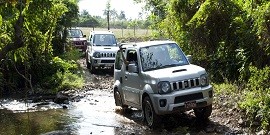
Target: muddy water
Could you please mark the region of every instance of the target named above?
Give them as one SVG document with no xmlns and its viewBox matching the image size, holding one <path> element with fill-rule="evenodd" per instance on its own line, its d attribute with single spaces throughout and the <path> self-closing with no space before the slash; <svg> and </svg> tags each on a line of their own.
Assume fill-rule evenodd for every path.
<svg viewBox="0 0 270 135">
<path fill-rule="evenodd" d="M 63 105 L 59 105 L 52 102 L 36 103 L 31 103 L 25 104 L 25 101 L 16 100 L 12 99 L 2 99 L 0 103 L 0 135 L 17 135 L 19 134 L 24 135 L 49 134 L 69 134 L 74 135 L 101 134 L 107 135 L 116 134 L 155 134 L 159 133 L 148 129 L 142 122 L 141 111 L 135 110 L 131 110 L 124 113 L 120 108 L 116 108 L 114 104 L 114 99 L 112 96 L 113 94 L 107 91 L 97 90 L 92 90 L 85 93 L 85 97 L 80 100 L 75 102 L 71 102 L 67 105 L 67 109 L 63 109 Z"/>
<path fill-rule="evenodd" d="M 102 134 L 106 135 L 117 134 L 151 134 L 151 132 L 145 127 L 137 123 L 136 120 L 140 121 L 141 117 L 140 111 L 133 110 L 131 113 L 125 113 L 130 116 L 126 117 L 122 115 L 121 109 L 115 107 L 114 101 L 113 94 L 106 91 L 88 91 L 87 96 L 80 101 L 72 103 L 73 108 L 68 111 L 69 116 L 77 119 L 76 121 L 68 126 L 75 128 L 74 130 L 76 134 Z M 132 119 L 127 118 L 129 117 L 132 118 Z"/>
</svg>

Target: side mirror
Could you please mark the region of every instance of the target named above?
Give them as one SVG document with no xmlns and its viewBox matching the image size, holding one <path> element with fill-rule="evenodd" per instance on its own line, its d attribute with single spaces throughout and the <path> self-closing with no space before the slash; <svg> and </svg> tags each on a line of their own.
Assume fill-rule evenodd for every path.
<svg viewBox="0 0 270 135">
<path fill-rule="evenodd" d="M 84 38 L 86 38 L 86 35 L 83 35 Z"/>
<path fill-rule="evenodd" d="M 188 55 L 186 56 L 190 64 L 191 62 L 192 64 L 192 56 L 190 55 Z"/>
<path fill-rule="evenodd" d="M 132 63 L 128 65 L 128 72 L 133 73 L 138 73 L 138 68 L 136 64 L 134 63 Z"/>
</svg>

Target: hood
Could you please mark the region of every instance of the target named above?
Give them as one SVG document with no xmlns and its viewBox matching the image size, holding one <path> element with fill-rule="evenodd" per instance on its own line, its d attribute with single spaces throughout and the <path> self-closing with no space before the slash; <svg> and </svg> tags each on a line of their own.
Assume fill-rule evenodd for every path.
<svg viewBox="0 0 270 135">
<path fill-rule="evenodd" d="M 176 81 L 183 80 L 187 79 L 201 77 L 199 76 L 206 73 L 205 69 L 199 66 L 198 66 L 191 64 L 189 65 L 180 66 L 174 67 L 161 69 L 150 71 L 145 72 L 145 75 L 149 76 L 149 77 L 158 79 L 160 81 Z"/>
<path fill-rule="evenodd" d="M 100 52 L 118 52 L 116 51 L 120 48 L 117 46 L 93 46 L 92 48 L 94 53 L 94 51 L 97 52 L 95 51 Z"/>
</svg>

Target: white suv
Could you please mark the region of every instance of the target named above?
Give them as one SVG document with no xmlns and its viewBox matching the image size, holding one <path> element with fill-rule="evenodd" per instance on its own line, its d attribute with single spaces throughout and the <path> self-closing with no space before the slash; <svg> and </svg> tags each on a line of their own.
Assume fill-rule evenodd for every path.
<svg viewBox="0 0 270 135">
<path fill-rule="evenodd" d="M 161 116 L 167 114 L 172 114 L 176 112 L 181 112 L 193 109 L 197 118 L 206 119 L 210 116 L 212 111 L 213 89 L 209 82 L 207 73 L 204 68 L 191 64 L 178 45 L 172 41 L 148 41 L 150 42 L 145 42 L 123 45 L 117 53 L 116 57 L 114 73 L 114 97 L 116 106 L 121 106 L 122 108 L 133 107 L 143 110 L 144 119 L 149 127 L 154 128 L 159 126 L 161 121 Z"/>
<path fill-rule="evenodd" d="M 117 45 L 117 42 L 114 34 L 110 31 L 91 31 L 90 34 L 86 51 L 86 61 L 87 67 L 90 71 L 91 73 L 95 73 L 96 69 L 106 67 L 113 68 L 114 64 L 116 51 L 119 49 Z"/>
</svg>

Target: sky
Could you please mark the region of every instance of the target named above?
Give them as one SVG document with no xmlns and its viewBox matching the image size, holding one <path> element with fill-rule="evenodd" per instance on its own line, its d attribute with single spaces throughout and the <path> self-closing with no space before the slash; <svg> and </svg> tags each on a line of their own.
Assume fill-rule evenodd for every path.
<svg viewBox="0 0 270 135">
<path fill-rule="evenodd" d="M 144 11 L 142 10 L 143 4 L 138 4 L 133 1 L 135 0 L 110 0 L 111 5 L 111 9 L 116 9 L 116 10 L 119 15 L 121 10 L 124 11 L 127 19 L 133 19 L 138 18 L 139 11 L 140 12 Z M 87 10 L 88 11 L 90 15 L 94 16 L 95 15 L 99 16 L 104 17 L 103 13 L 106 8 L 106 3 L 109 1 L 107 0 L 80 0 L 79 3 L 79 11 Z"/>
</svg>

